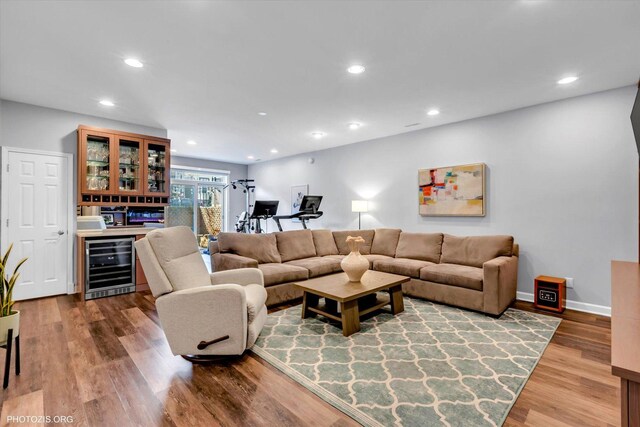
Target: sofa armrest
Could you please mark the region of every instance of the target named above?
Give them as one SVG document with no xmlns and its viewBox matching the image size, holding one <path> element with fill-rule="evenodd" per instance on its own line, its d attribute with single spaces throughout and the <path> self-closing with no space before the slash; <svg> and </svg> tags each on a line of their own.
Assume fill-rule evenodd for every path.
<svg viewBox="0 0 640 427">
<path fill-rule="evenodd" d="M 255 284 L 264 286 L 264 279 L 262 271 L 256 268 L 242 268 L 238 269 L 216 272 L 210 274 L 211 285 L 231 284 L 246 285 Z"/>
<path fill-rule="evenodd" d="M 212 265 L 212 269 L 217 272 L 243 268 L 258 268 L 258 262 L 254 259 L 230 253 L 214 253 L 211 255 Z"/>
<path fill-rule="evenodd" d="M 518 267 L 518 256 L 502 256 L 483 263 L 483 284 L 484 312 L 496 315 L 501 314 L 511 303 L 516 298 Z"/>
<path fill-rule="evenodd" d="M 156 301 L 156 306 L 161 323 L 171 349 L 174 355 L 221 354 L 227 355 L 240 354 L 245 350 L 247 341 L 247 305 L 244 287 L 234 284 L 213 286 L 205 286 L 173 292 L 159 297 Z M 219 342 L 201 350 L 196 347 L 202 341 L 210 341 L 228 335 L 229 339 Z"/>
</svg>

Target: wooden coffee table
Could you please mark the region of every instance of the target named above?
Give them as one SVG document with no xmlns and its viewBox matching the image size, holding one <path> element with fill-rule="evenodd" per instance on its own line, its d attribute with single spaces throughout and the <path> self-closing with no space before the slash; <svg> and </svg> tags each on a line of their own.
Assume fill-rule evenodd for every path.
<svg viewBox="0 0 640 427">
<path fill-rule="evenodd" d="M 360 282 L 349 282 L 346 273 L 339 273 L 294 283 L 304 291 L 303 297 L 302 318 L 310 317 L 315 313 L 336 321 L 341 322 L 344 337 L 360 331 L 360 317 L 364 316 L 389 304 L 394 315 L 404 311 L 402 288 L 402 283 L 409 281 L 408 277 L 370 270 L 365 273 Z M 389 291 L 389 296 L 377 295 L 376 292 L 385 290 Z M 338 302 L 342 309 L 338 312 Z M 320 302 L 320 298 L 324 298 L 324 302 Z"/>
</svg>

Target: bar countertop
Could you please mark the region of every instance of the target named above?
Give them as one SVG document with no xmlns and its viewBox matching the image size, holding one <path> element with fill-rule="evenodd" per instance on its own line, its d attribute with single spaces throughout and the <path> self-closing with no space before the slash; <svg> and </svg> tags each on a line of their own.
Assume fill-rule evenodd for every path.
<svg viewBox="0 0 640 427">
<path fill-rule="evenodd" d="M 82 238 L 105 237 L 130 236 L 145 235 L 149 232 L 157 228 L 151 227 L 132 227 L 130 228 L 108 228 L 104 230 L 79 230 L 76 232 L 76 236 Z"/>
</svg>

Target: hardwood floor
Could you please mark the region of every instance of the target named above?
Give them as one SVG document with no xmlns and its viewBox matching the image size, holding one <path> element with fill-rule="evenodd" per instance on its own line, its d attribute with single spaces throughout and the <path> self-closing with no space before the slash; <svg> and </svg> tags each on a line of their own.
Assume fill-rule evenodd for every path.
<svg viewBox="0 0 640 427">
<path fill-rule="evenodd" d="M 8 416 L 22 415 L 73 416 L 73 425 L 104 426 L 180 426 L 184 425 L 265 426 L 283 425 L 298 426 L 355 426 L 355 422 L 250 352 L 241 357 L 213 366 L 194 365 L 171 354 L 160 328 L 152 297 L 149 293 L 137 293 L 82 303 L 71 295 L 28 301 L 17 304 L 21 312 L 22 374 L 17 377 L 12 373 L 9 386 L 1 395 L 1 425 L 6 425 Z M 558 330 L 511 412 L 505 425 L 584 426 L 619 425 L 619 381 L 609 373 L 610 322 L 606 317 L 567 311 Z M 517 302 L 516 308 L 535 311 L 529 303 Z"/>
</svg>

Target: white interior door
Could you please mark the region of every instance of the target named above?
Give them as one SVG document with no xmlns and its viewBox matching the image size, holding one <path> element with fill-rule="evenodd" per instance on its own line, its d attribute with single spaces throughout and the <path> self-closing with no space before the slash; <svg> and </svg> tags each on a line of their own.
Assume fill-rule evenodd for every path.
<svg viewBox="0 0 640 427">
<path fill-rule="evenodd" d="M 67 155 L 46 154 L 9 149 L 3 149 L 3 180 L 2 185 L 3 215 L 2 252 L 6 251 L 10 243 L 14 243 L 10 261 L 11 269 L 22 257 L 28 257 L 28 261 L 22 266 L 19 282 L 14 287 L 14 300 L 20 300 L 67 293 L 67 287 L 70 280 L 69 262 L 72 256 L 70 248 L 69 223 L 71 213 L 69 206 L 69 173 L 70 161 Z"/>
</svg>

